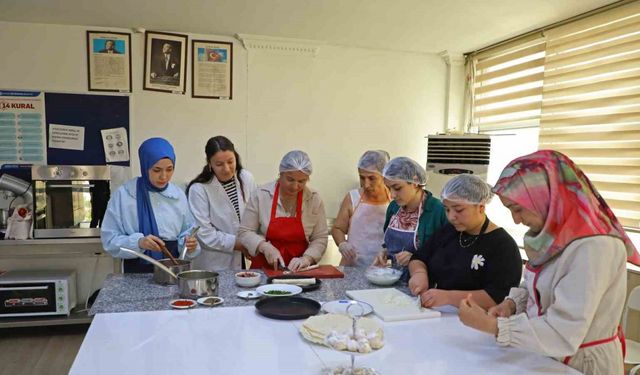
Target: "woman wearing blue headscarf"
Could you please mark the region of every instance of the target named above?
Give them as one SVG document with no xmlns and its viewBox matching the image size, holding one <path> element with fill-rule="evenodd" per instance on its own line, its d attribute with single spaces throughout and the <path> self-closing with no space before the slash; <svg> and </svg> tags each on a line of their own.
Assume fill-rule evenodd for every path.
<svg viewBox="0 0 640 375">
<path fill-rule="evenodd" d="M 170 143 L 162 138 L 150 138 L 143 142 L 138 150 L 141 170 L 141 176 L 128 181 L 111 196 L 101 229 L 101 238 L 104 249 L 114 257 L 124 258 L 124 273 L 136 273 L 153 272 L 153 266 L 147 262 L 121 251 L 120 246 L 147 254 L 156 259 L 163 259 L 162 247 L 166 246 L 176 257 L 178 248 L 186 245 L 189 257 L 193 258 L 198 255 L 197 240 L 187 235 L 194 224 L 194 220 L 190 212 L 185 194 L 182 190 L 170 182 L 175 168 L 175 153 Z"/>
</svg>

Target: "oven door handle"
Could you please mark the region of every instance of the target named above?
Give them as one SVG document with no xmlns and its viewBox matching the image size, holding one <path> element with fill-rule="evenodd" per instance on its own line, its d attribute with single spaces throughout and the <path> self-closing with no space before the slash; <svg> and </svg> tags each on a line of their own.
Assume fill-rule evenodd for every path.
<svg viewBox="0 0 640 375">
<path fill-rule="evenodd" d="M 82 189 L 91 188 L 95 186 L 94 184 L 84 185 L 63 184 L 57 185 L 56 185 L 50 184 L 46 186 L 49 188 L 71 188 Z"/>
<path fill-rule="evenodd" d="M 0 288 L 0 291 L 6 291 L 25 290 L 44 290 L 50 288 L 47 286 L 35 286 L 33 287 L 14 287 Z"/>
</svg>

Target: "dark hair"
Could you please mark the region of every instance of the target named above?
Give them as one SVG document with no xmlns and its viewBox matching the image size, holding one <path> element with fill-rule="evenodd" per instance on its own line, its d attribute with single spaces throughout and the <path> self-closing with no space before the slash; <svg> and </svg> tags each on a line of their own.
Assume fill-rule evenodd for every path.
<svg viewBox="0 0 640 375">
<path fill-rule="evenodd" d="M 205 146 L 206 164 L 203 168 L 201 173 L 189 183 L 186 190 L 188 195 L 190 187 L 195 183 L 207 183 L 211 182 L 214 176 L 213 170 L 209 164 L 210 159 L 219 151 L 233 151 L 236 161 L 236 168 L 235 173 L 239 182 L 243 197 L 246 203 L 246 197 L 241 177 L 240 179 L 240 174 L 243 168 L 241 162 L 239 154 L 236 151 L 233 143 L 227 138 L 223 136 L 215 136 L 208 140 Z"/>
</svg>

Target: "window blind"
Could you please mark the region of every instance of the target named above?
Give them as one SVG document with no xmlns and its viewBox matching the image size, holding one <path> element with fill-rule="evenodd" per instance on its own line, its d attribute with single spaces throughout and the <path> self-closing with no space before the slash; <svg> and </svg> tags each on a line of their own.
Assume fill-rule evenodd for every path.
<svg viewBox="0 0 640 375">
<path fill-rule="evenodd" d="M 545 56 L 545 39 L 540 35 L 534 35 L 472 56 L 472 125 L 481 132 L 494 130 L 533 127 L 539 126 L 541 109 L 543 76 Z"/>
<path fill-rule="evenodd" d="M 581 167 L 597 188 L 624 226 L 640 228 L 640 2 L 635 2 L 546 31 L 546 49 L 544 64 L 539 145 L 540 149 L 554 149 L 568 155 Z"/>
</svg>

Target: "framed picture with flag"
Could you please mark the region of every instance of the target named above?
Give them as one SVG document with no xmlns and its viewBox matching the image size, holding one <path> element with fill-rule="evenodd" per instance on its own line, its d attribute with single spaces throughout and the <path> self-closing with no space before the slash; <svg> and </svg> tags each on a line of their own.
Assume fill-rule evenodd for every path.
<svg viewBox="0 0 640 375">
<path fill-rule="evenodd" d="M 229 42 L 198 40 L 192 40 L 192 97 L 197 98 L 221 99 L 232 100 L 233 44 Z"/>
</svg>

